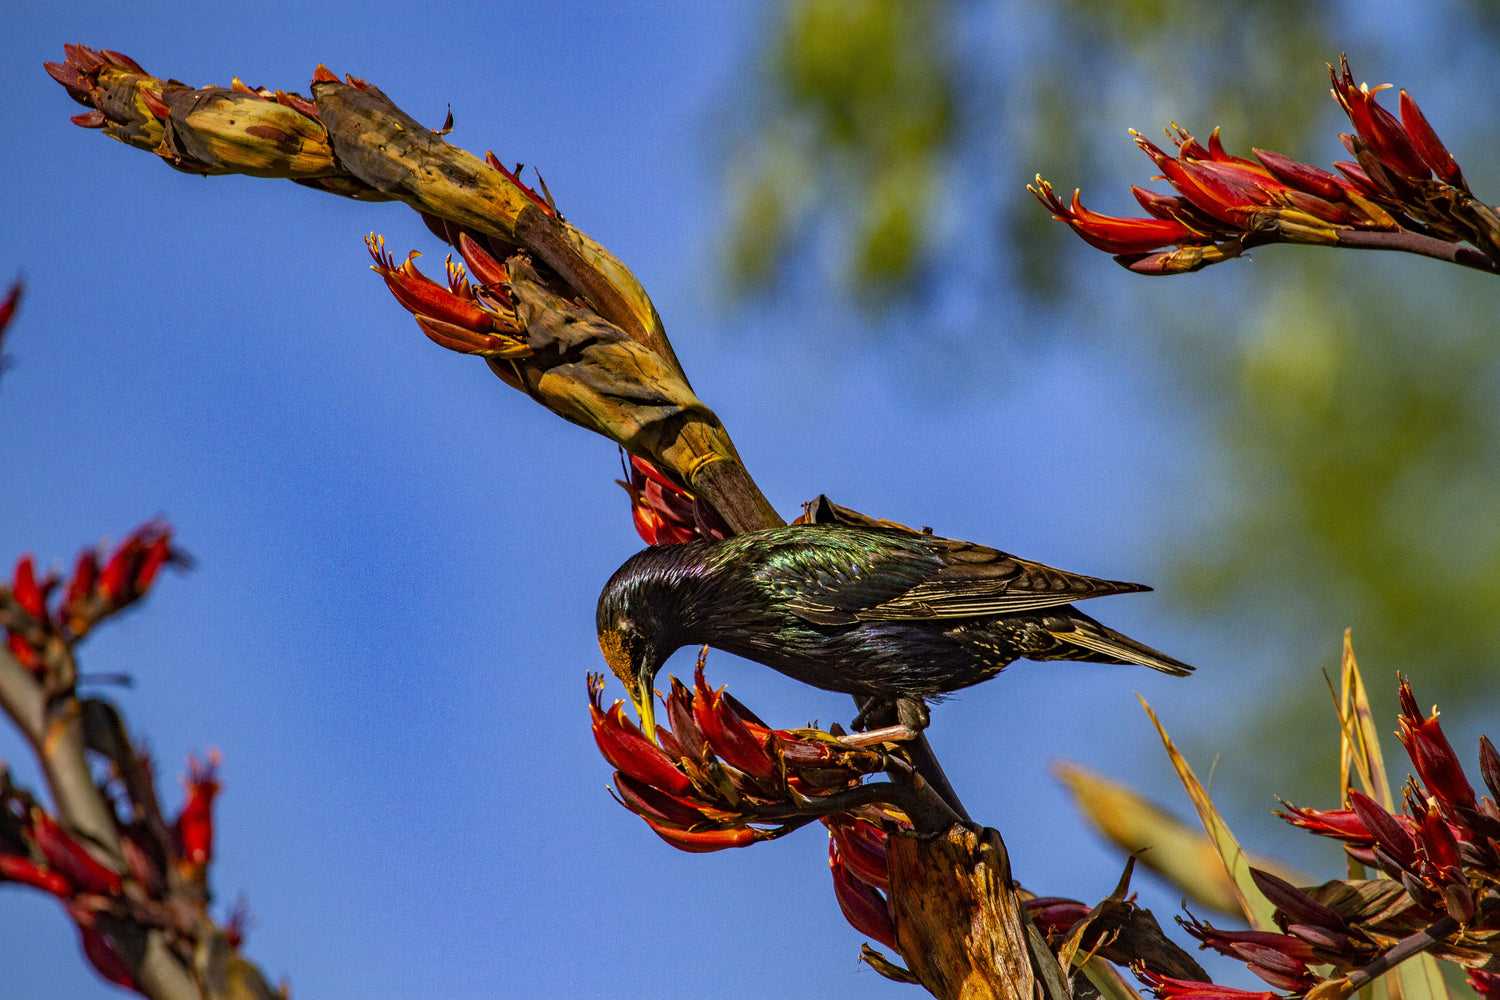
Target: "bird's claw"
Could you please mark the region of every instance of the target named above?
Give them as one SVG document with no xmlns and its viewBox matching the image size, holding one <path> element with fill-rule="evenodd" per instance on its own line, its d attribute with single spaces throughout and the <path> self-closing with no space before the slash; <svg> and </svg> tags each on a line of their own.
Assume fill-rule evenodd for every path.
<svg viewBox="0 0 1500 1000">
<path fill-rule="evenodd" d="M 902 739 L 913 739 L 929 726 L 930 716 L 924 701 L 919 698 L 899 697 L 888 701 L 872 701 L 866 702 L 851 723 L 851 727 L 858 731 L 872 732 L 878 729 L 908 730 L 910 734 Z"/>
<path fill-rule="evenodd" d="M 924 701 L 919 698 L 904 697 L 897 699 L 895 704 L 896 716 L 900 726 L 910 729 L 915 734 L 919 734 L 926 729 L 930 721 L 930 714 Z"/>
</svg>

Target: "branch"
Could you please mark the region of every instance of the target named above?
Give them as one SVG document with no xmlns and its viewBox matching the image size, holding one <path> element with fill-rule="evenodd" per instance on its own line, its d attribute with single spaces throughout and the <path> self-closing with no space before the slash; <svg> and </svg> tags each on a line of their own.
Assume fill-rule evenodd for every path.
<svg viewBox="0 0 1500 1000">
<path fill-rule="evenodd" d="M 1389 232 L 1373 232 L 1346 230 L 1337 232 L 1337 245 L 1349 248 L 1407 252 L 1494 274 L 1500 274 L 1500 263 L 1476 248 L 1409 231 Z"/>
</svg>

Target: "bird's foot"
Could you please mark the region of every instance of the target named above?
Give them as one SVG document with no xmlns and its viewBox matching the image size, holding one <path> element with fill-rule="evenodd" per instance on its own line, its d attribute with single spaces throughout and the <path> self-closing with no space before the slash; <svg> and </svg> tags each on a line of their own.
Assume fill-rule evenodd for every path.
<svg viewBox="0 0 1500 1000">
<path fill-rule="evenodd" d="M 928 726 L 930 719 L 928 709 L 921 698 L 899 697 L 888 701 L 870 701 L 863 706 L 851 723 L 851 727 L 857 731 L 872 732 L 882 729 L 902 729 L 910 731 L 911 735 L 903 738 L 909 739 L 914 738 Z"/>
<path fill-rule="evenodd" d="M 870 699 L 864 702 L 850 724 L 851 728 L 856 731 L 864 731 L 893 724 L 897 721 L 894 702 Z"/>
<path fill-rule="evenodd" d="M 919 733 L 926 729 L 930 721 L 930 714 L 924 701 L 919 698 L 901 697 L 895 703 L 896 716 L 899 724 Z"/>
</svg>

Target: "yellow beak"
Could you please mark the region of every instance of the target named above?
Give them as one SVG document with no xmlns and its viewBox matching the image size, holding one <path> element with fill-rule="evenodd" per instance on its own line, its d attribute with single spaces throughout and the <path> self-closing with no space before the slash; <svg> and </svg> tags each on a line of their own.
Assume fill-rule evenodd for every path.
<svg viewBox="0 0 1500 1000">
<path fill-rule="evenodd" d="M 650 682 L 637 678 L 636 683 L 629 688 L 628 692 L 636 708 L 642 731 L 646 737 L 654 742 L 655 738 L 654 705 L 655 696 L 654 685 Z"/>
</svg>

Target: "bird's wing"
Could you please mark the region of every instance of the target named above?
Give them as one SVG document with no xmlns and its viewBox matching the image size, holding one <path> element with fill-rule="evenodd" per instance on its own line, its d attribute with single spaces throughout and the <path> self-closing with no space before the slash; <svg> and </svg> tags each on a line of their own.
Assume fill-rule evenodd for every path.
<svg viewBox="0 0 1500 1000">
<path fill-rule="evenodd" d="M 1094 597 L 1151 590 L 1146 586 L 1128 582 L 1104 580 L 1064 571 L 971 543 L 935 538 L 931 541 L 942 546 L 938 552 L 943 568 L 901 594 L 858 612 L 860 620 L 907 620 L 979 617 L 1044 609 Z"/>
<path fill-rule="evenodd" d="M 923 544 L 866 544 L 862 534 L 846 530 L 837 532 L 801 529 L 795 535 L 788 533 L 781 544 L 761 549 L 757 576 L 788 611 L 809 622 L 821 625 L 857 624 L 866 611 L 901 597 L 943 569 L 939 558 Z M 883 541 L 895 532 L 882 531 L 877 536 Z"/>
</svg>

